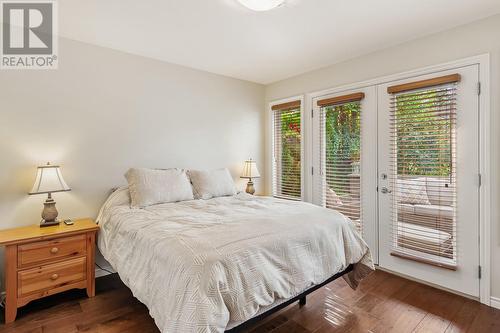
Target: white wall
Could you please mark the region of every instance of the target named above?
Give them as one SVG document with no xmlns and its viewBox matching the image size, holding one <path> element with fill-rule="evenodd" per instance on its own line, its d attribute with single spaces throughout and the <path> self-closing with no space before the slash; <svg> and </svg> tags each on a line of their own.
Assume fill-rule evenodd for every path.
<svg viewBox="0 0 500 333">
<path fill-rule="evenodd" d="M 94 217 L 111 187 L 126 183 L 123 175 L 129 167 L 159 167 L 210 168 L 229 167 L 240 189 L 244 189 L 244 181 L 239 179 L 244 160 L 251 157 L 257 160 L 262 170 L 264 165 L 264 145 L 263 116 L 264 86 L 229 78 L 65 39 L 60 39 L 59 69 L 44 71 L 0 71 L 0 229 L 38 223 L 45 196 L 27 196 L 34 180 L 37 165 L 50 161 L 61 165 L 63 174 L 73 192 L 53 194 L 61 217 Z M 256 180 L 257 192 L 261 188 Z"/>
<path fill-rule="evenodd" d="M 491 237 L 492 247 L 491 251 L 492 265 L 491 279 L 492 283 L 492 296 L 500 297 L 500 243 L 499 206 L 500 202 L 499 189 L 500 171 L 498 143 L 500 136 L 500 101 L 499 97 L 500 89 L 500 14 L 484 20 L 426 37 L 341 63 L 319 70 L 311 72 L 266 86 L 266 98 L 267 102 L 291 96 L 335 87 L 428 66 L 485 53 L 489 53 L 491 57 L 491 91 L 492 149 L 491 154 L 493 175 L 491 180 L 492 184 L 492 230 Z M 271 170 L 267 167 L 265 179 L 270 179 Z M 271 188 L 267 182 L 266 188 Z"/>
</svg>

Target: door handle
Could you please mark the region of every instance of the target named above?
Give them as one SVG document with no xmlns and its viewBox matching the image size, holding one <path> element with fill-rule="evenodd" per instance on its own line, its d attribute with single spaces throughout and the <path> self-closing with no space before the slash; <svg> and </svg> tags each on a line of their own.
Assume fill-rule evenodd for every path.
<svg viewBox="0 0 500 333">
<path fill-rule="evenodd" d="M 383 194 L 392 193 L 392 191 L 385 187 L 383 187 L 382 186 L 381 191 Z"/>
</svg>

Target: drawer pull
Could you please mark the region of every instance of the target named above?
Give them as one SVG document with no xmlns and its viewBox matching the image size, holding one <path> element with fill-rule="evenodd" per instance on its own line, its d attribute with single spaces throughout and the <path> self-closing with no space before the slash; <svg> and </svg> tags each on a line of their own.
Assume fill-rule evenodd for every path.
<svg viewBox="0 0 500 333">
<path fill-rule="evenodd" d="M 58 274 L 54 274 L 51 276 L 51 280 L 55 280 L 58 279 L 59 275 Z"/>
<path fill-rule="evenodd" d="M 58 253 L 59 249 L 57 247 L 53 247 L 50 251 L 53 255 L 54 254 Z"/>
</svg>

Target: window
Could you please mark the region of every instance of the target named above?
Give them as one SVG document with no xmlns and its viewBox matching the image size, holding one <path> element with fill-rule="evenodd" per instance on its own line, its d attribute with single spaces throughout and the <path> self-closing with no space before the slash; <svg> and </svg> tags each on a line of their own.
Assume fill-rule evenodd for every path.
<svg viewBox="0 0 500 333">
<path fill-rule="evenodd" d="M 321 191 L 322 205 L 327 208 L 338 210 L 351 219 L 358 229 L 362 231 L 361 195 L 361 101 L 364 97 L 363 93 L 352 94 L 319 100 L 317 104 L 320 108 L 319 145 L 321 173 L 319 190 Z"/>
<path fill-rule="evenodd" d="M 393 168 L 390 176 L 394 191 L 393 198 L 393 248 L 392 255 L 418 260 L 429 261 L 454 270 L 456 263 L 456 92 L 456 85 L 461 77 L 457 74 L 399 86 L 388 87 L 391 94 L 391 113 L 390 117 L 392 162 Z"/>
<path fill-rule="evenodd" d="M 272 106 L 273 118 L 273 196 L 278 197 L 296 200 L 302 199 L 302 151 L 301 144 L 302 140 L 301 121 L 301 105 L 300 101 L 286 103 Z"/>
</svg>

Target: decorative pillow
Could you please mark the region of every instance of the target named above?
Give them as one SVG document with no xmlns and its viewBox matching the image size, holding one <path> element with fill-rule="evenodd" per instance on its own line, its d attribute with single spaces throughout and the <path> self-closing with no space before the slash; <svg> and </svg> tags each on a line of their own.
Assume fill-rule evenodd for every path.
<svg viewBox="0 0 500 333">
<path fill-rule="evenodd" d="M 194 195 L 196 199 L 209 199 L 214 197 L 229 196 L 237 194 L 237 190 L 232 177 L 227 168 L 201 171 L 195 170 L 189 170 L 188 172 L 193 188 Z"/>
<path fill-rule="evenodd" d="M 131 200 L 131 208 L 144 207 L 156 204 L 181 201 L 194 199 L 190 182 L 185 171 L 180 169 L 171 169 L 163 170 L 153 169 L 133 168 L 128 170 L 125 176 L 128 182 Z"/>
<path fill-rule="evenodd" d="M 106 204 L 110 207 L 125 205 L 129 206 L 130 204 L 130 192 L 128 186 L 120 186 L 122 187 L 113 188 L 110 192 L 110 194 L 106 202 Z"/>
<path fill-rule="evenodd" d="M 413 179 L 397 179 L 397 190 L 398 198 L 400 203 L 429 205 L 430 203 L 427 192 L 426 187 L 426 178 L 415 178 Z"/>
<path fill-rule="evenodd" d="M 102 206 L 100 210 L 96 219 L 96 223 L 99 224 L 102 220 L 102 218 L 105 212 L 113 207 L 118 206 L 130 206 L 130 194 L 128 186 L 124 186 L 112 189 L 108 197 Z"/>
</svg>

